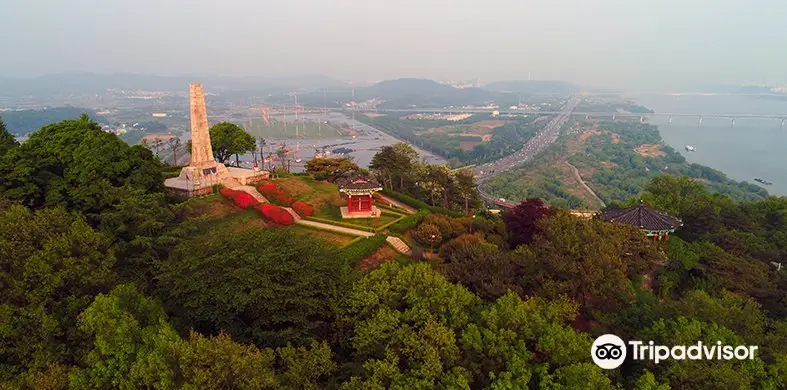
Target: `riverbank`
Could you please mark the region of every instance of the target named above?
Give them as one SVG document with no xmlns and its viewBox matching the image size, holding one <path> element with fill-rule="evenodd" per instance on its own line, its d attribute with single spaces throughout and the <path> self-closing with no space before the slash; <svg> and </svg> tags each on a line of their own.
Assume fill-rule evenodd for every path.
<svg viewBox="0 0 787 390">
<path fill-rule="evenodd" d="M 766 190 L 753 184 L 737 182 L 728 179 L 724 173 L 702 165 L 690 162 L 673 148 L 664 143 L 657 126 L 637 121 L 622 121 L 574 120 L 568 123 L 570 132 L 565 127 L 559 140 L 537 157 L 520 167 L 490 179 L 486 187 L 491 194 L 514 202 L 532 197 L 538 197 L 557 207 L 598 209 L 609 203 L 626 201 L 639 195 L 652 178 L 665 174 L 692 177 L 706 184 L 710 191 L 723 193 L 739 201 L 762 199 L 768 195 Z"/>
<path fill-rule="evenodd" d="M 689 162 L 702 164 L 721 171 L 734 180 L 753 182 L 755 176 L 771 181 L 772 185 L 764 186 L 772 195 L 787 196 L 787 176 L 784 172 L 784 168 L 787 164 L 787 126 L 782 128 L 780 119 L 765 119 L 737 118 L 734 127 L 730 118 L 704 118 L 700 126 L 697 117 L 674 117 L 671 124 L 668 117 L 653 116 L 651 123 L 658 126 L 665 143 L 682 153 Z M 643 96 L 635 99 L 638 103 L 659 112 L 692 113 L 729 113 L 765 115 L 782 115 L 787 119 L 787 101 L 765 99 L 754 96 Z M 683 152 L 686 144 L 696 146 L 696 152 Z"/>
</svg>

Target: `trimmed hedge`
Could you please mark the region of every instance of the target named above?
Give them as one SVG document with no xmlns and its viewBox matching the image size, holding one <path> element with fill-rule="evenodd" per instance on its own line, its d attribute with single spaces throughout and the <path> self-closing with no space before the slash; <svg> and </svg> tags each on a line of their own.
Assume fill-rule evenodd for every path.
<svg viewBox="0 0 787 390">
<path fill-rule="evenodd" d="M 408 211 L 394 206 L 390 206 L 382 202 L 377 201 L 375 204 L 378 208 L 389 211 L 392 213 L 395 213 L 400 215 L 403 214 L 409 214 L 409 212 Z"/>
<path fill-rule="evenodd" d="M 340 254 L 348 263 L 354 267 L 358 266 L 362 260 L 368 257 L 385 245 L 386 241 L 386 236 L 382 235 L 374 235 L 376 236 L 362 238 L 356 242 L 346 246 L 341 250 Z"/>
<path fill-rule="evenodd" d="M 436 206 L 432 206 L 407 194 L 395 191 L 384 189 L 382 193 L 395 199 L 401 202 L 417 209 L 427 209 L 434 213 L 448 215 L 454 217 L 461 217 L 466 215 L 462 212 L 459 212 Z"/>
<path fill-rule="evenodd" d="M 310 225 L 306 224 L 299 224 L 299 226 L 304 228 L 327 232 L 338 235 L 342 235 L 348 237 L 354 238 L 340 247 L 345 247 L 365 237 L 349 233 L 326 228 L 319 226 Z"/>
<path fill-rule="evenodd" d="M 360 230 L 374 233 L 375 231 L 373 228 L 354 224 L 337 221 L 329 219 L 322 218 L 316 217 L 305 217 L 302 219 L 318 222 L 344 227 L 352 229 Z"/>
<path fill-rule="evenodd" d="M 401 219 L 387 228 L 392 232 L 399 234 L 403 234 L 408 231 L 416 227 L 422 221 L 424 217 L 430 213 L 427 209 L 421 209 L 418 213 L 410 215 L 402 219 Z"/>
</svg>

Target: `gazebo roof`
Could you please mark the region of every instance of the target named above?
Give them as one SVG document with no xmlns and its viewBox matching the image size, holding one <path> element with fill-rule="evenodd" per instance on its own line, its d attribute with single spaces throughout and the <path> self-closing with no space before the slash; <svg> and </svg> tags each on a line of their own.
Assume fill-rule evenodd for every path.
<svg viewBox="0 0 787 390">
<path fill-rule="evenodd" d="M 351 190 L 355 191 L 362 190 L 377 191 L 382 190 L 381 185 L 374 180 L 362 175 L 355 175 L 350 177 L 344 178 L 337 181 L 337 184 L 340 191 L 347 190 Z"/>
<path fill-rule="evenodd" d="M 632 207 L 624 208 L 609 209 L 601 213 L 601 219 L 606 221 L 627 224 L 651 231 L 671 231 L 683 225 L 680 219 L 659 211 L 646 206 L 641 201 L 640 204 Z"/>
</svg>

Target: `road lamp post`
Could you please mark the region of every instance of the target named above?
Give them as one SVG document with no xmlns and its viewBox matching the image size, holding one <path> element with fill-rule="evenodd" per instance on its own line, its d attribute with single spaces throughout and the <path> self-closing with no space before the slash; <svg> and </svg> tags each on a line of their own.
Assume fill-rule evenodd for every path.
<svg viewBox="0 0 787 390">
<path fill-rule="evenodd" d="M 434 253 L 434 249 L 433 248 L 436 236 L 436 235 L 433 234 L 429 237 L 431 238 L 430 243 L 430 252 Z"/>
</svg>

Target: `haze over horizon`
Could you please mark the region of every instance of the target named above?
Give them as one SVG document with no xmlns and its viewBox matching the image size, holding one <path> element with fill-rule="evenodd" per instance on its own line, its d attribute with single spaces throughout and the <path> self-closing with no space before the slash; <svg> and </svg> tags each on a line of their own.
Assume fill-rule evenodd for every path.
<svg viewBox="0 0 787 390">
<path fill-rule="evenodd" d="M 0 41 L 0 52 L 6 60 L 0 62 L 0 76 L 23 77 L 65 72 L 128 73 L 270 77 L 320 74 L 343 80 L 378 80 L 408 77 L 439 79 L 479 79 L 486 81 L 535 78 L 572 81 L 585 85 L 619 88 L 690 88 L 701 84 L 786 83 L 787 53 L 780 50 L 781 39 L 787 32 L 781 17 L 787 13 L 787 4 L 769 3 L 762 8 L 743 1 L 667 0 L 645 4 L 619 0 L 575 1 L 423 1 L 403 0 L 395 3 L 378 0 L 317 0 L 252 2 L 237 0 L 214 1 L 152 0 L 112 3 L 97 0 L 16 2 L 6 1 L 0 16 L 0 35 L 13 38 Z"/>
</svg>

